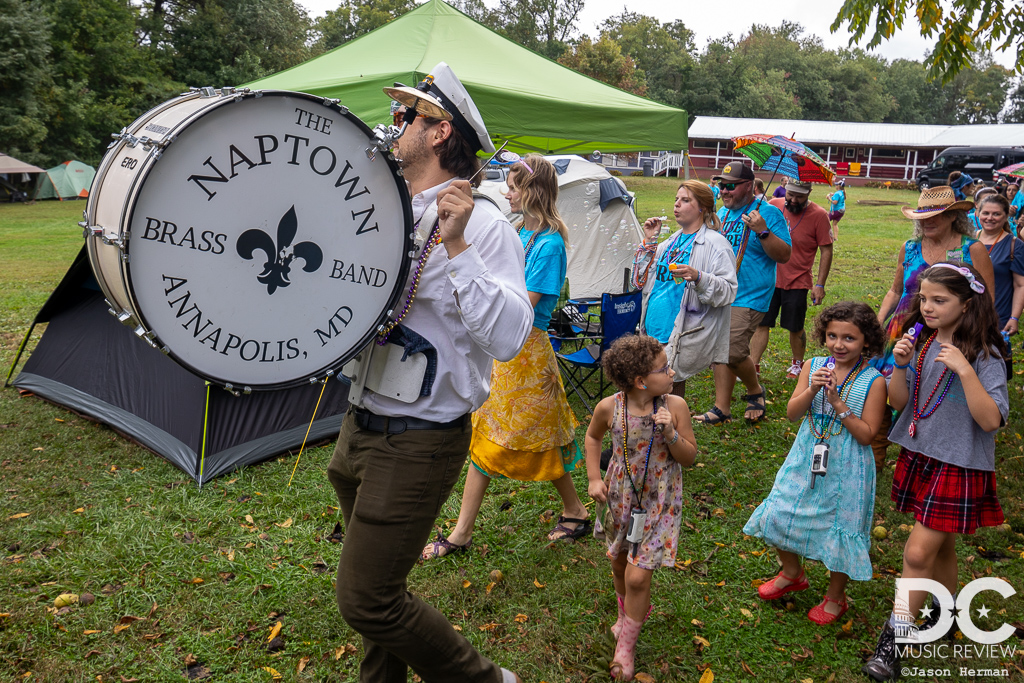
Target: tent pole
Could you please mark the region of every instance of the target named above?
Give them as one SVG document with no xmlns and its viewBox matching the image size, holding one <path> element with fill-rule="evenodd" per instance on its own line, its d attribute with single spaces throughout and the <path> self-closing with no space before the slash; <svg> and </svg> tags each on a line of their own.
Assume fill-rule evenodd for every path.
<svg viewBox="0 0 1024 683">
<path fill-rule="evenodd" d="M 11 378 L 30 337 L 35 325 L 35 321 L 34 320 L 19 347 L 13 363 L 12 364 L 4 384 L 4 388 L 9 387 Z"/>
<path fill-rule="evenodd" d="M 310 432 L 323 395 L 326 388 L 326 385 L 332 375 L 328 375 L 323 381 L 323 387 L 315 407 L 313 415 L 305 435 L 288 483 L 288 487 L 290 487 L 305 445 L 307 439 Z"/>
<path fill-rule="evenodd" d="M 205 381 L 206 391 L 206 396 L 204 414 L 204 418 L 201 449 L 201 458 L 198 483 L 200 490 L 202 487 L 204 470 L 205 454 L 207 442 L 207 434 L 209 410 L 210 387 L 212 383 Z"/>
</svg>

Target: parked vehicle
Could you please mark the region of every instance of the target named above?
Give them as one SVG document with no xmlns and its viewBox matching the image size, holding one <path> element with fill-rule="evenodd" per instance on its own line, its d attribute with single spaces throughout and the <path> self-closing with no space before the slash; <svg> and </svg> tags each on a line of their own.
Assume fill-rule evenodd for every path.
<svg viewBox="0 0 1024 683">
<path fill-rule="evenodd" d="M 952 147 L 944 150 L 926 167 L 918 174 L 917 183 L 920 190 L 946 183 L 949 175 L 955 171 L 961 171 L 977 179 L 981 178 L 990 184 L 996 177 L 995 171 L 1014 163 L 1024 162 L 1024 147 Z"/>
</svg>

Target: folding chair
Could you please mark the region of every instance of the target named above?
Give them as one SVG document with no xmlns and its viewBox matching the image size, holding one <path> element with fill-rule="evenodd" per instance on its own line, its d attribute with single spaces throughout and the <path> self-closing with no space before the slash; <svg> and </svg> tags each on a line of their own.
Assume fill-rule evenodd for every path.
<svg viewBox="0 0 1024 683">
<path fill-rule="evenodd" d="M 602 354 L 617 338 L 636 332 L 641 316 L 642 292 L 638 291 L 621 294 L 602 294 L 600 309 L 600 331 L 593 335 L 564 338 L 552 338 L 552 342 L 575 341 L 586 343 L 583 348 L 568 354 L 556 353 L 565 386 L 577 395 L 589 413 L 594 412 L 591 403 L 600 400 L 611 383 L 606 380 L 601 365 Z M 596 373 L 598 377 L 598 387 L 596 393 L 591 393 L 586 384 Z"/>
</svg>

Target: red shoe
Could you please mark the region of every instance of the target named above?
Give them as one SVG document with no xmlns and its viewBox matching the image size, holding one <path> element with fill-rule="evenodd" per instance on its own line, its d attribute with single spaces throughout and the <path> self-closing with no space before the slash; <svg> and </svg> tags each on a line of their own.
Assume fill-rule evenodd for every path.
<svg viewBox="0 0 1024 683">
<path fill-rule="evenodd" d="M 798 378 L 800 374 L 802 368 L 803 360 L 793 359 L 792 365 L 788 368 L 786 378 L 791 379 Z"/>
<path fill-rule="evenodd" d="M 758 593 L 760 598 L 767 601 L 775 600 L 791 592 L 801 591 L 809 588 L 809 584 L 806 579 L 805 572 L 801 571 L 800 575 L 795 578 L 785 576 L 781 570 L 776 577 L 758 587 Z M 781 589 L 776 587 L 775 580 L 780 577 L 782 578 L 793 582 Z"/>
<path fill-rule="evenodd" d="M 826 595 L 822 602 L 810 610 L 807 617 L 812 621 L 820 625 L 827 625 L 835 621 L 844 615 L 849 608 L 849 606 L 846 600 L 838 601 L 833 600 Z M 828 613 L 824 607 L 830 602 L 839 605 L 841 609 L 837 614 Z"/>
</svg>

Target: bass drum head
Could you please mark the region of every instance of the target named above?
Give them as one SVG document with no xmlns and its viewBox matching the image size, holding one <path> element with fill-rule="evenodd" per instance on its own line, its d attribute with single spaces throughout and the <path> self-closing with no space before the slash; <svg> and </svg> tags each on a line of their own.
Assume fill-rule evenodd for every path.
<svg viewBox="0 0 1024 683">
<path fill-rule="evenodd" d="M 402 302 L 412 247 L 411 207 L 407 188 L 389 154 L 367 159 L 370 131 L 361 121 L 333 103 L 299 93 L 263 91 L 214 107 L 176 133 L 138 186 L 130 211 L 127 274 L 134 303 L 143 324 L 181 365 L 216 383 L 267 390 L 305 383 L 339 368 L 369 342 L 389 313 Z"/>
</svg>

